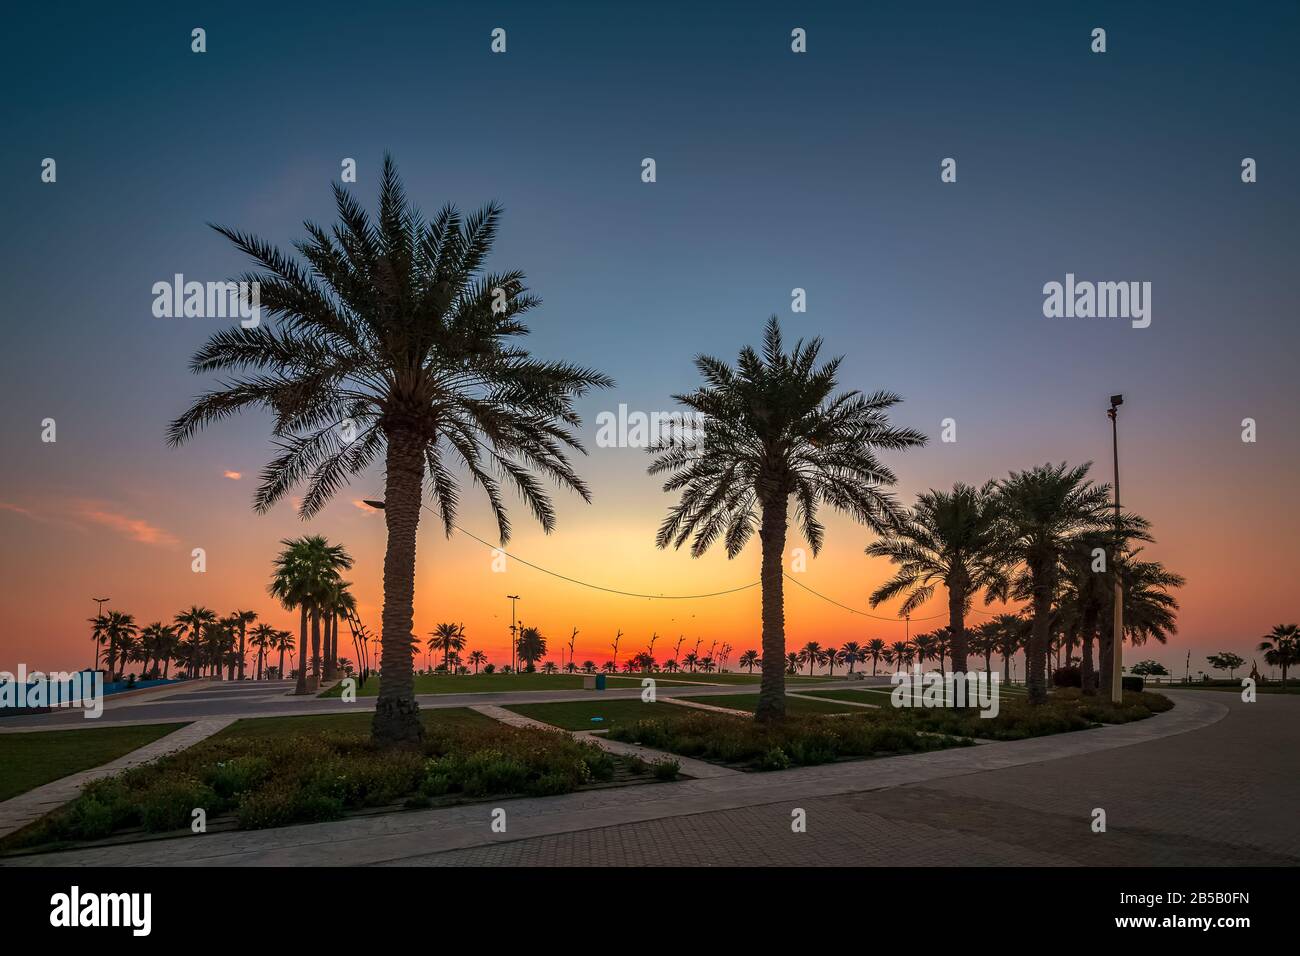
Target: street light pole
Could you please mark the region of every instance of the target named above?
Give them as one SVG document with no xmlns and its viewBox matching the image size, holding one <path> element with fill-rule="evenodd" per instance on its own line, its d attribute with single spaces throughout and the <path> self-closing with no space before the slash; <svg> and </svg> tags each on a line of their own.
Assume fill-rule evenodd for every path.
<svg viewBox="0 0 1300 956">
<path fill-rule="evenodd" d="M 1111 569 L 1114 576 L 1114 598 L 1110 697 L 1112 704 L 1122 704 L 1123 614 L 1123 588 L 1119 570 L 1119 550 L 1122 545 L 1121 515 L 1117 431 L 1117 409 L 1123 402 L 1123 395 L 1112 395 L 1111 404 L 1107 413 L 1112 425 L 1114 480 L 1115 547 L 1111 557 Z"/>
<path fill-rule="evenodd" d="M 102 617 L 102 605 L 111 599 L 107 598 L 92 598 L 97 604 L 97 609 L 96 618 Z M 95 654 L 93 670 L 98 671 L 99 651 L 98 639 L 94 639 L 94 648 Z"/>
<path fill-rule="evenodd" d="M 519 595 L 506 595 L 512 601 L 511 646 L 511 665 L 512 673 L 517 673 L 515 658 L 517 643 L 517 626 L 516 603 L 519 598 Z"/>
</svg>

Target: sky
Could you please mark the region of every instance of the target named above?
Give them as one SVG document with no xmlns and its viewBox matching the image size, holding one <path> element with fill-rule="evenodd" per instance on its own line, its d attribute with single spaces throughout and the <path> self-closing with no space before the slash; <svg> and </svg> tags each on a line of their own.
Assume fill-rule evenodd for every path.
<svg viewBox="0 0 1300 956">
<path fill-rule="evenodd" d="M 349 547 L 362 620 L 379 630 L 384 521 L 359 500 L 383 496 L 379 471 L 358 478 L 312 523 L 299 522 L 289 502 L 259 517 L 249 502 L 270 449 L 267 417 L 253 413 L 211 428 L 180 450 L 165 446 L 165 425 L 214 380 L 190 374 L 187 358 L 225 319 L 153 317 L 151 286 L 178 273 L 203 282 L 237 276 L 249 264 L 206 223 L 230 224 L 289 248 L 308 219 L 329 224 L 343 158 L 357 161 L 356 197 L 373 207 L 383 153 L 393 153 L 411 196 L 425 211 L 499 201 L 506 209 L 491 267 L 523 270 L 544 304 L 530 315 L 532 351 L 601 368 L 618 384 L 581 400 L 592 505 L 560 492 L 558 530 L 545 536 L 515 501 L 511 555 L 574 579 L 639 594 L 688 595 L 742 587 L 758 580 L 757 541 L 735 560 L 655 549 L 654 534 L 670 503 L 639 448 L 595 448 L 596 414 L 606 410 L 673 411 L 671 395 L 694 387 L 697 352 L 731 359 L 777 313 L 788 336 L 823 336 L 825 355 L 843 355 L 841 387 L 900 393 L 893 420 L 931 435 L 927 448 L 885 455 L 905 504 L 924 489 L 985 480 L 1048 461 L 1093 462 L 1098 481 L 1112 480 L 1107 397 L 1121 391 L 1120 447 L 1124 501 L 1154 524 L 1148 554 L 1188 578 L 1172 643 L 1127 652 L 1197 672 L 1210 652 L 1251 650 L 1273 625 L 1296 620 L 1297 320 L 1296 44 L 1300 10 L 1294 3 L 1021 3 L 990 12 L 968 4 L 663 4 L 312 4 L 308 12 L 243 3 L 23 8 L 8 15 L 2 48 L 0 288 L 6 346 L 0 353 L 0 669 L 88 666 L 95 596 L 148 624 L 195 604 L 254 610 L 280 628 L 296 624 L 265 592 L 279 539 L 318 532 Z M 603 662 L 621 629 L 620 655 L 655 645 L 758 647 L 759 590 L 695 600 L 637 599 L 580 587 L 508 558 L 503 572 L 487 547 L 459 534 L 448 541 L 430 519 L 419 532 L 416 633 L 462 621 L 470 644 L 498 662 L 508 653 L 509 593 L 556 649 L 577 628 L 575 657 Z M 942 592 L 907 626 L 887 604 L 863 616 L 787 586 L 787 645 L 898 638 L 945 623 Z M 810 589 L 861 611 L 890 566 L 864 556 L 868 530 L 829 514 L 826 548 L 796 577 Z M 1152 322 L 1043 316 L 1043 285 L 1079 280 L 1150 282 Z M 494 527 L 484 502 L 471 498 L 459 523 L 486 540 Z M 940 160 L 956 159 L 957 181 L 940 182 Z M 1241 182 L 1242 158 L 1256 159 L 1258 181 Z M 792 29 L 806 30 L 807 53 L 791 52 Z M 793 288 L 806 289 L 807 312 L 791 311 Z M 206 30 L 206 53 L 191 52 L 193 28 Z M 1106 53 L 1090 51 L 1095 27 L 1106 29 Z M 489 49 L 496 27 L 506 30 L 506 53 Z M 946 418 L 956 420 L 956 442 L 938 440 Z M 191 571 L 193 548 L 205 549 L 206 572 Z M 56 182 L 42 182 L 43 159 L 56 160 Z M 656 160 L 656 182 L 641 181 L 645 157 Z M 1255 420 L 1256 441 L 1241 441 L 1244 418 Z"/>
</svg>

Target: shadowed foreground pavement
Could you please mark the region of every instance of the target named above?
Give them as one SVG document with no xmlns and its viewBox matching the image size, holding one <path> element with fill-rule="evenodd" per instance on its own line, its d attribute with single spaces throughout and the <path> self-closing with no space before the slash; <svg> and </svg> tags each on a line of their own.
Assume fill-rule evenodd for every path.
<svg viewBox="0 0 1300 956">
<path fill-rule="evenodd" d="M 791 832 L 789 802 L 523 840 L 399 861 L 404 864 L 443 865 L 1300 865 L 1300 699 L 1262 694 L 1256 704 L 1243 704 L 1236 694 L 1194 691 L 1171 694 L 1180 702 L 1210 701 L 1229 706 L 1227 717 L 1198 730 L 1106 751 L 869 792 L 810 799 L 802 804 L 808 820 L 807 833 Z M 1098 806 L 1107 812 L 1107 833 L 1091 832 L 1092 810 Z"/>
</svg>

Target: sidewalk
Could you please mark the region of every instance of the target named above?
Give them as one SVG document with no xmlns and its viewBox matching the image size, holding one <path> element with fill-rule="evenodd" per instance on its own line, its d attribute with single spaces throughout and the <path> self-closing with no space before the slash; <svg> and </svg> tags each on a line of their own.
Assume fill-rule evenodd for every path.
<svg viewBox="0 0 1300 956">
<path fill-rule="evenodd" d="M 789 810 L 829 798 L 872 802 L 880 792 L 977 776 L 997 779 L 1000 773 L 1028 767 L 1077 790 L 1070 762 L 1131 747 L 1132 752 L 1218 724 L 1230 712 L 1225 703 L 1194 693 L 1180 694 L 1176 709 L 1144 721 L 1030 740 L 804 768 L 776 773 L 740 773 L 682 782 L 598 790 L 555 797 L 502 800 L 507 816 L 507 834 L 494 834 L 490 827 L 493 804 L 478 804 L 260 831 L 234 832 L 11 859 L 4 865 L 288 865 L 309 866 L 433 862 L 452 851 L 470 851 L 461 862 L 476 862 L 505 843 L 519 843 L 518 853 L 545 841 L 563 856 L 581 842 L 572 834 L 600 830 L 609 833 L 653 833 L 680 826 L 681 839 L 699 844 L 691 851 L 706 860 L 744 852 L 761 859 L 765 838 L 751 830 L 739 847 L 730 817 L 719 817 L 716 828 L 687 827 L 688 818 L 708 819 L 707 815 L 740 811 L 740 820 L 766 806 L 782 820 L 781 832 L 789 832 Z M 1195 801 L 1195 781 L 1179 779 L 1167 783 Z M 854 841 L 820 823 L 819 839 Z M 1021 812 L 1010 806 L 1003 815 L 1014 828 Z M 1006 862 L 1024 861 L 1026 856 L 1006 853 Z M 1230 747 L 1252 746 L 1229 735 Z M 818 840 L 797 844 L 811 850 Z"/>
</svg>

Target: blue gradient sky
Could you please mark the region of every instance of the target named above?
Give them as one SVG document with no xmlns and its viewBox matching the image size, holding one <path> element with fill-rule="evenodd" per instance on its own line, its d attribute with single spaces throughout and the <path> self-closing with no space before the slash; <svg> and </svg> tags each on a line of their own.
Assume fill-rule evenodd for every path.
<svg viewBox="0 0 1300 956">
<path fill-rule="evenodd" d="M 545 304 L 533 316 L 533 349 L 602 367 L 619 387 L 583 403 L 589 441 L 601 408 L 670 409 L 669 394 L 692 386 L 694 352 L 732 357 L 776 311 L 791 334 L 824 335 L 829 353 L 846 355 L 844 385 L 901 392 L 898 420 L 936 435 L 943 417 L 957 418 L 959 441 L 892 458 L 905 500 L 928 486 L 980 480 L 1047 460 L 1096 460 L 1110 480 L 1107 395 L 1123 391 L 1124 498 L 1156 524 L 1155 555 L 1186 575 L 1182 643 L 1152 655 L 1170 661 L 1248 642 L 1295 611 L 1294 487 L 1300 447 L 1296 418 L 1297 132 L 1297 4 L 1004 3 L 996 14 L 965 4 L 671 4 L 624 9 L 593 4 L 323 4 L 304 12 L 251 3 L 11 12 L 2 45 L 4 80 L 0 276 L 7 345 L 0 357 L 4 579 L 16 585 L 0 665 L 81 643 L 91 590 L 116 589 L 142 622 L 172 615 L 175 602 L 270 605 L 261 590 L 274 540 L 302 530 L 287 512 L 257 519 L 246 505 L 267 451 L 265 421 L 252 416 L 212 430 L 181 452 L 163 446 L 163 427 L 203 385 L 185 366 L 217 320 L 152 318 L 150 285 L 177 272 L 201 281 L 237 274 L 246 264 L 205 222 L 220 221 L 288 245 L 306 219 L 332 221 L 329 187 L 344 156 L 359 161 L 358 196 L 371 205 L 382 152 L 395 154 L 411 195 L 426 209 L 498 199 L 507 210 L 493 265 L 522 268 Z M 598 496 L 592 509 L 563 501 L 560 534 L 546 542 L 518 516 L 520 555 L 604 583 L 654 591 L 752 580 L 758 551 L 731 562 L 654 553 L 653 531 L 667 503 L 636 451 L 600 450 L 582 465 Z M 474 615 L 485 633 L 499 630 L 497 592 L 532 587 L 541 624 L 567 634 L 572 591 L 541 600 L 545 580 L 481 581 L 478 546 L 442 542 L 425 527 L 416 626 Z M 1116 320 L 1045 320 L 1041 286 L 1069 272 L 1088 279 L 1151 281 L 1155 317 L 1145 331 Z M 866 532 L 832 521 L 831 544 L 807 580 L 858 607 L 887 569 L 861 557 Z M 348 503 L 381 485 L 354 486 L 319 522 L 363 557 L 357 583 L 377 623 L 379 524 Z M 790 644 L 843 639 L 862 623 L 814 603 L 792 605 Z M 193 586 L 188 548 L 221 541 L 229 576 Z M 137 541 L 121 523 L 65 518 L 89 510 L 146 522 L 172 541 Z M 641 606 L 626 615 L 638 632 L 678 627 L 681 611 Z M 737 645 L 755 642 L 757 595 L 716 613 L 747 620 Z M 602 634 L 623 611 L 604 603 L 581 626 Z M 438 572 L 454 575 L 482 601 L 462 609 Z M 1260 182 L 1239 182 L 1241 157 L 1258 159 Z M 39 422 L 58 420 L 58 446 L 39 444 Z M 489 54 L 489 31 L 507 29 L 509 53 Z M 807 28 L 809 54 L 790 53 L 789 31 Z M 959 182 L 940 184 L 938 162 L 955 156 Z M 790 314 L 790 289 L 807 288 L 808 313 Z M 1244 416 L 1260 422 L 1257 445 L 1238 440 Z M 38 181 L 44 156 L 58 159 L 58 184 Z M 1108 53 L 1089 52 L 1092 27 L 1108 29 Z M 207 29 L 208 53 L 190 53 L 189 30 Z M 463 523 L 486 532 L 486 511 L 475 503 Z M 658 183 L 639 181 L 644 156 L 657 159 Z"/>
</svg>

